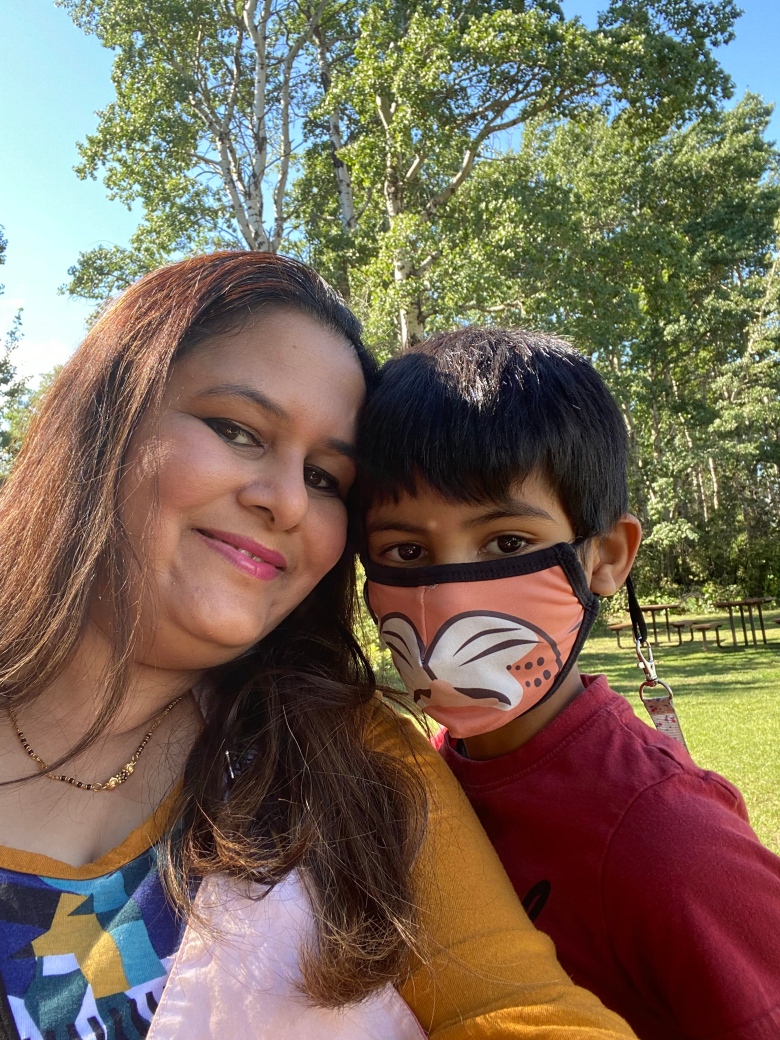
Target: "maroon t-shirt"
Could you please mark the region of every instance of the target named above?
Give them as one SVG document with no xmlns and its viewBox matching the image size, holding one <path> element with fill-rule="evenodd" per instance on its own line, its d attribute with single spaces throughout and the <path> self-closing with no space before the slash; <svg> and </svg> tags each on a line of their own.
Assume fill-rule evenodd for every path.
<svg viewBox="0 0 780 1040">
<path fill-rule="evenodd" d="M 780 859 L 761 845 L 749 824 L 743 798 L 735 787 L 717 774 L 698 768 L 682 746 L 637 720 L 628 701 L 611 691 L 604 676 L 582 678 L 587 689 L 524 747 L 492 761 L 471 761 L 461 756 L 443 732 L 434 740 L 471 801 L 532 920 L 553 939 L 562 965 L 577 983 L 592 991 L 630 1023 L 642 1040 L 778 1040 L 780 1036 Z"/>
</svg>

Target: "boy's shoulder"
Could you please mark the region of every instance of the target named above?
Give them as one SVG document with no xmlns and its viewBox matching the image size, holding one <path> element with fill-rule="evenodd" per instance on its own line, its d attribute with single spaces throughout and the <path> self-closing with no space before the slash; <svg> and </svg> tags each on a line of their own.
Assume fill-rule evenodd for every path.
<svg viewBox="0 0 780 1040">
<path fill-rule="evenodd" d="M 539 928 L 551 935 L 565 969 L 630 1019 L 639 1036 L 715 1036 L 743 1040 L 775 1037 L 780 1019 L 778 976 L 780 961 L 780 859 L 761 844 L 749 824 L 743 798 L 729 781 L 696 765 L 683 746 L 658 733 L 635 715 L 630 702 L 610 689 L 605 677 L 585 677 L 585 691 L 522 748 L 487 762 L 466 760 L 442 733 L 436 740 L 472 803 L 515 888 Z"/>
<path fill-rule="evenodd" d="M 598 756 L 598 767 L 605 781 L 639 797 L 657 787 L 676 793 L 677 798 L 710 799 L 747 820 L 747 812 L 742 794 L 736 786 L 719 774 L 697 764 L 686 747 L 672 737 L 658 731 L 647 716 L 639 718 L 628 699 L 611 689 L 605 676 L 582 676 L 586 692 L 583 704 L 583 734 L 586 747 L 583 753 Z M 589 734 L 587 720 L 591 716 L 594 720 L 593 729 Z M 591 704 L 586 703 L 589 690 L 592 695 Z M 572 719 L 568 726 L 576 725 L 576 720 Z"/>
<path fill-rule="evenodd" d="M 660 733 L 637 717 L 629 701 L 611 689 L 605 676 L 582 675 L 584 691 L 524 746 L 494 760 L 474 762 L 463 757 L 445 731 L 439 731 L 433 741 L 467 792 L 481 798 L 496 798 L 508 805 L 514 788 L 529 812 L 564 798 L 569 806 L 584 799 L 597 809 L 603 820 L 611 817 L 615 824 L 636 804 L 664 789 L 674 793 L 675 805 L 684 800 L 711 802 L 746 819 L 744 800 L 736 787 L 716 773 L 699 767 L 680 743 Z"/>
</svg>

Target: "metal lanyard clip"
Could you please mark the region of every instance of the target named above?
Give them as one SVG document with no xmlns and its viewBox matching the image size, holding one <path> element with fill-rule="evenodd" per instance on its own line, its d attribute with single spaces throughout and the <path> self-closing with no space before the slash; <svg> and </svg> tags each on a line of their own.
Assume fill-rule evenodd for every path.
<svg viewBox="0 0 780 1040">
<path fill-rule="evenodd" d="M 645 678 L 639 689 L 639 695 L 657 730 L 677 740 L 687 749 L 687 745 L 674 707 L 672 690 L 667 684 L 657 678 L 655 664 L 650 646 L 647 644 L 643 653 L 642 640 L 636 640 L 636 650 L 638 659 L 637 667 L 644 672 Z"/>
<path fill-rule="evenodd" d="M 643 673 L 645 677 L 639 688 L 639 695 L 657 730 L 678 741 L 687 749 L 687 745 L 675 710 L 672 691 L 669 685 L 658 679 L 656 667 L 643 616 L 636 595 L 630 574 L 626 582 L 630 614 L 634 636 L 637 659 L 637 666 Z"/>
<path fill-rule="evenodd" d="M 656 668 L 650 644 L 640 636 L 635 639 L 635 643 L 637 658 L 637 667 L 645 674 L 645 682 L 649 684 L 654 684 L 658 682 Z"/>
</svg>

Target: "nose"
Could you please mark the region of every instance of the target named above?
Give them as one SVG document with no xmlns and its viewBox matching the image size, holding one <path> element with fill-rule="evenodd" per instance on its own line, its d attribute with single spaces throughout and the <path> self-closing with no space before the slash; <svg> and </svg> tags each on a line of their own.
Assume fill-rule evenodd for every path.
<svg viewBox="0 0 780 1040">
<path fill-rule="evenodd" d="M 268 522 L 272 527 L 287 531 L 299 526 L 305 519 L 309 506 L 309 495 L 304 479 L 304 460 L 284 460 L 279 458 L 265 468 L 262 474 L 240 488 L 238 498 L 242 505 L 258 510 L 264 513 Z"/>
</svg>

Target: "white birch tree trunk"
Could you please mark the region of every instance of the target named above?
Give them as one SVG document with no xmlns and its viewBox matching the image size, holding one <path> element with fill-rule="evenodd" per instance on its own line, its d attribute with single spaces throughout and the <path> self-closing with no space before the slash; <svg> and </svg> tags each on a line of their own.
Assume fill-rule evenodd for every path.
<svg viewBox="0 0 780 1040">
<path fill-rule="evenodd" d="M 350 171 L 341 157 L 343 142 L 341 130 L 341 117 L 339 105 L 334 102 L 330 107 L 328 118 L 328 131 L 333 165 L 339 200 L 342 227 L 347 232 L 352 233 L 357 225 L 357 219 L 352 182 Z M 326 99 L 332 87 L 332 78 L 327 43 L 324 32 L 319 26 L 314 33 L 316 44 L 321 83 Z"/>
</svg>

